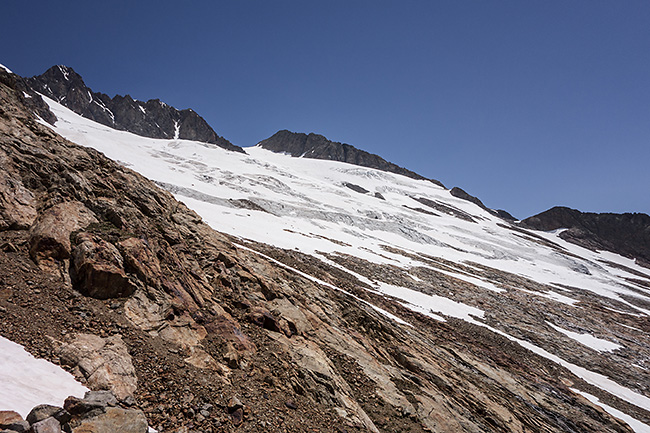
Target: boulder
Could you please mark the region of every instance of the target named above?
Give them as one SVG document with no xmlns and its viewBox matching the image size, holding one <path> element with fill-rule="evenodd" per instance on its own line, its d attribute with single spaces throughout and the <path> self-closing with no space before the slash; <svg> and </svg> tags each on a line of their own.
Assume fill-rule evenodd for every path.
<svg viewBox="0 0 650 433">
<path fill-rule="evenodd" d="M 161 265 L 156 255 L 144 240 L 132 237 L 119 242 L 118 246 L 124 258 L 124 264 L 126 269 L 138 276 L 140 280 L 153 287 L 160 288 L 160 281 L 162 274 Z"/>
<path fill-rule="evenodd" d="M 62 431 L 61 423 L 53 417 L 50 417 L 45 419 L 31 425 L 30 433 L 61 433 Z"/>
<path fill-rule="evenodd" d="M 85 295 L 100 299 L 105 299 L 130 296 L 135 290 L 136 286 L 126 275 L 123 265 L 123 259 L 117 248 L 112 244 L 96 236 L 86 233 L 79 233 L 76 238 L 78 244 L 72 252 L 72 264 L 70 268 L 71 279 L 75 288 Z"/>
<path fill-rule="evenodd" d="M 84 397 L 84 401 L 95 404 L 95 403 L 101 405 L 102 407 L 113 406 L 118 406 L 118 401 L 113 392 L 109 391 L 101 390 L 103 391 L 89 391 L 85 393 Z"/>
<path fill-rule="evenodd" d="M 113 433 L 117 432 L 124 433 L 146 433 L 148 430 L 148 424 L 145 416 L 142 411 L 134 409 L 126 409 L 115 407 L 107 407 L 104 413 L 83 419 L 73 424 L 72 433 Z"/>
<path fill-rule="evenodd" d="M 281 332 L 281 328 L 278 321 L 266 308 L 262 307 L 254 307 L 248 315 L 249 320 L 255 324 L 265 329 L 276 332 Z"/>
<path fill-rule="evenodd" d="M 51 417 L 55 418 L 60 424 L 67 423 L 70 419 L 70 414 L 64 409 L 60 407 L 55 406 L 46 404 L 42 404 L 33 408 L 27 416 L 26 419 L 29 424 L 32 425 Z"/>
<path fill-rule="evenodd" d="M 23 419 L 21 415 L 14 411 L 0 411 L 0 430 L 10 430 L 16 432 L 25 432 L 29 427 L 29 423 Z"/>
<path fill-rule="evenodd" d="M 61 346 L 58 350 L 58 355 L 63 363 L 77 368 L 79 372 L 86 381 L 86 385 L 92 388 L 112 391 L 116 398 L 121 401 L 131 398 L 137 387 L 137 378 L 130 354 L 126 345 L 119 335 L 103 338 L 90 334 L 78 334 L 72 342 Z M 88 403 L 96 400 L 93 393 Z"/>
<path fill-rule="evenodd" d="M 0 230 L 13 229 L 28 229 L 37 217 L 34 195 L 29 190 L 24 187 L 20 177 L 11 170 L 5 153 L 0 153 L 0 165 L 3 169 L 0 173 Z"/>
<path fill-rule="evenodd" d="M 31 256 L 37 263 L 49 259 L 61 260 L 68 259 L 71 253 L 71 247 L 70 236 L 72 232 L 82 229 L 97 221 L 92 212 L 79 202 L 65 202 L 53 206 L 42 212 L 36 219 L 30 229 L 29 247 Z"/>
</svg>

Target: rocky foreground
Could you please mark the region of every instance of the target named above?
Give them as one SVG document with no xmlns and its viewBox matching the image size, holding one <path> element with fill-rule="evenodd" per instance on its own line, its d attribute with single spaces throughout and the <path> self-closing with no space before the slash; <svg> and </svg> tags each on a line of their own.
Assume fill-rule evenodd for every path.
<svg viewBox="0 0 650 433">
<path fill-rule="evenodd" d="M 23 103 L 20 78 L 0 71 L 0 247 L 0 333 L 35 354 L 65 367 L 90 389 L 112 391 L 118 405 L 143 411 L 149 425 L 161 431 L 242 432 L 430 432 L 631 432 L 630 428 L 570 389 L 583 382 L 567 370 L 486 329 L 460 320 L 441 322 L 409 310 L 387 298 L 362 289 L 361 281 L 316 259 L 222 235 L 203 223 L 200 217 L 147 179 L 91 150 L 66 141 L 35 120 Z M 309 279 L 285 265 L 299 268 L 320 280 Z M 411 327 L 389 318 L 386 313 L 403 318 Z"/>
<path fill-rule="evenodd" d="M 24 420 L 18 413 L 11 411 L 0 411 L 0 431 L 7 433 L 20 433 L 27 432 L 31 433 L 94 432 L 146 433 L 148 429 L 147 421 L 143 412 L 137 409 L 121 407 L 111 391 L 88 391 L 84 398 L 68 397 L 65 401 L 63 407 L 59 407 L 45 404 L 34 407 Z"/>
</svg>

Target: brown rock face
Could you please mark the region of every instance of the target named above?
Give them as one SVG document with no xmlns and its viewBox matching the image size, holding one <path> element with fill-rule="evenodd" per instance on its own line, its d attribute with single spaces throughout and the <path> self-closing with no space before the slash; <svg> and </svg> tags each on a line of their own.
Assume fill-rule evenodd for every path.
<svg viewBox="0 0 650 433">
<path fill-rule="evenodd" d="M 18 432 L 25 432 L 29 428 L 29 424 L 23 419 L 21 415 L 16 412 L 12 411 L 0 411 L 0 430 L 8 430 Z"/>
<path fill-rule="evenodd" d="M 0 230 L 13 229 L 28 229 L 36 218 L 37 214 L 35 207 L 36 203 L 33 193 L 24 187 L 20 178 L 11 168 L 5 152 L 0 152 L 0 166 L 4 168 L 0 173 Z"/>
<path fill-rule="evenodd" d="M 100 299 L 127 297 L 135 291 L 136 287 L 129 279 L 124 271 L 122 255 L 114 245 L 88 233 L 81 233 L 76 236 L 77 243 L 72 254 L 71 274 L 74 287 L 81 292 L 89 296 Z"/>
<path fill-rule="evenodd" d="M 82 229 L 97 221 L 92 212 L 79 202 L 74 201 L 57 204 L 41 212 L 31 228 L 29 243 L 31 256 L 37 262 L 49 259 L 61 260 L 68 259 L 71 253 L 71 247 L 70 236 L 74 231 Z"/>
<path fill-rule="evenodd" d="M 61 346 L 57 352 L 63 363 L 75 367 L 88 386 L 96 389 L 111 390 L 120 401 L 132 396 L 137 387 L 137 376 L 127 347 L 120 336 L 116 335 L 105 339 L 95 335 L 87 334 L 79 334 L 71 343 Z"/>
</svg>

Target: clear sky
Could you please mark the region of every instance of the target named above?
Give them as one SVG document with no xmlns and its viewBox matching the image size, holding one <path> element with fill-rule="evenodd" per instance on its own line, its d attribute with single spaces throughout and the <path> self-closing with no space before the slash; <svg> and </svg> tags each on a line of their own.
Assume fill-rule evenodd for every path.
<svg viewBox="0 0 650 433">
<path fill-rule="evenodd" d="M 558 204 L 593 212 L 650 212 L 650 0 L 576 1 L 527 0 L 499 1 L 264 0 L 200 1 L 30 1 L 3 0 L 0 6 L 0 62 L 22 76 L 38 75 L 56 63 L 73 67 L 93 90 L 110 94 L 128 94 L 140 100 L 158 98 L 178 108 L 194 108 L 221 135 L 238 145 L 251 146 L 281 129 L 320 133 L 331 139 L 354 145 L 452 187 L 459 186 L 482 199 L 488 207 L 503 208 L 522 219 Z"/>
</svg>

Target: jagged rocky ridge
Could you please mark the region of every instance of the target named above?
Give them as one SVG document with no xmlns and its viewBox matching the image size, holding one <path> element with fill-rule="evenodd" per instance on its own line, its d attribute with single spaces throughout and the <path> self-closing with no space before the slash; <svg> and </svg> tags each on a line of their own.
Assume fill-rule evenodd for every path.
<svg viewBox="0 0 650 433">
<path fill-rule="evenodd" d="M 349 144 L 331 141 L 321 135 L 313 133 L 306 134 L 293 132 L 286 130 L 281 130 L 270 137 L 258 143 L 259 146 L 268 150 L 290 154 L 290 156 L 339 161 L 403 175 L 415 179 L 427 179 L 443 187 L 441 182 L 426 178 L 414 172 L 387 161 L 379 156 L 359 149 Z"/>
<path fill-rule="evenodd" d="M 101 153 L 72 144 L 34 120 L 22 103 L 10 76 L 0 72 L 0 158 L 4 170 L 0 179 L 2 229 L 0 233 L 1 308 L 2 333 L 37 354 L 60 363 L 59 345 L 87 333 L 107 338 L 118 336 L 127 345 L 139 381 L 133 397 L 152 425 L 165 432 L 182 428 L 227 431 L 358 431 L 389 432 L 458 431 L 629 432 L 629 428 L 568 388 L 583 383 L 567 370 L 484 328 L 459 320 L 437 321 L 363 288 L 365 284 L 352 275 L 296 252 L 232 238 L 210 229 L 200 217 L 140 175 L 105 158 Z M 370 307 L 369 302 L 410 321 L 412 327 L 402 325 Z M 291 265 L 320 278 L 321 284 L 285 267 Z M 350 292 L 357 298 L 329 287 L 324 281 Z M 459 285 L 452 278 L 443 284 Z M 121 289 L 114 293 L 115 281 Z"/>
<path fill-rule="evenodd" d="M 514 221 L 515 219 L 510 213 L 504 210 L 494 210 L 487 207 L 482 202 L 478 197 L 471 195 L 462 189 L 458 187 L 453 187 L 450 191 L 451 195 L 471 202 L 477 205 L 483 209 L 499 217 L 509 221 Z"/>
<path fill-rule="evenodd" d="M 594 250 L 598 249 L 616 252 L 624 256 L 635 258 L 642 265 L 650 268 L 650 216 L 642 213 L 626 213 L 622 214 L 606 213 L 585 213 L 565 207 L 555 207 L 537 215 L 527 218 L 520 223 L 524 227 L 546 231 L 561 229 L 568 229 L 559 234 L 562 238 L 568 241 Z"/>
<path fill-rule="evenodd" d="M 135 100 L 128 95 L 124 96 L 117 95 L 112 98 L 105 94 L 94 92 L 86 86 L 81 76 L 71 68 L 63 65 L 50 67 L 44 74 L 29 78 L 25 81 L 31 88 L 59 102 L 80 115 L 115 129 L 127 131 L 147 137 L 172 139 L 176 138 L 192 140 L 213 144 L 231 151 L 243 152 L 242 148 L 234 145 L 224 138 L 217 135 L 207 122 L 191 109 L 178 110 L 157 99 L 144 102 Z"/>
</svg>

